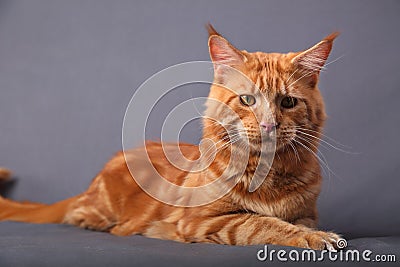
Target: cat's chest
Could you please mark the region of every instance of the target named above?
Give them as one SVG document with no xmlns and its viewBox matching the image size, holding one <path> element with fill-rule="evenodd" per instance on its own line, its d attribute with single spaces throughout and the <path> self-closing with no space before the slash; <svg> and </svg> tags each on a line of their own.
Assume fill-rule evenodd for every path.
<svg viewBox="0 0 400 267">
<path fill-rule="evenodd" d="M 272 177 L 267 177 L 263 184 L 255 191 L 253 192 L 243 189 L 235 196 L 236 200 L 242 206 L 244 210 L 252 211 L 261 215 L 277 217 L 289 221 L 298 217 L 307 209 L 312 208 L 307 206 L 311 198 L 315 197 L 314 190 L 310 190 L 310 186 L 304 184 L 296 179 L 298 177 L 290 177 L 290 175 L 282 176 L 278 176 L 276 175 Z"/>
</svg>

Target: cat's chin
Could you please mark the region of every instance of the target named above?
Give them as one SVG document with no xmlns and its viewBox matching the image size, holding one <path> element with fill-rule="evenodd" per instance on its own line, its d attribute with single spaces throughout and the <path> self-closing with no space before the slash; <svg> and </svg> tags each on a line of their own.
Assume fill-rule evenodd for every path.
<svg viewBox="0 0 400 267">
<path fill-rule="evenodd" d="M 260 139 L 256 138 L 258 139 L 250 139 L 248 145 L 250 149 L 251 152 L 253 152 L 253 154 L 259 154 L 260 152 L 265 153 L 275 153 L 276 147 L 276 142 L 272 139 L 267 138 L 260 142 Z"/>
</svg>

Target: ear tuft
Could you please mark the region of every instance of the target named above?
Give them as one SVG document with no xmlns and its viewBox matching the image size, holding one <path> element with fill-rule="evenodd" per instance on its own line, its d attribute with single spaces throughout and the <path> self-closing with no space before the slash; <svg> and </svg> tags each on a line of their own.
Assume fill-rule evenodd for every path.
<svg viewBox="0 0 400 267">
<path fill-rule="evenodd" d="M 340 32 L 336 31 L 332 33 L 324 38 L 323 40 L 325 40 L 329 42 L 333 42 L 340 34 Z"/>
<path fill-rule="evenodd" d="M 331 51 L 334 39 L 340 34 L 338 32 L 334 32 L 326 37 L 320 42 L 307 50 L 302 52 L 292 59 L 292 63 L 308 71 L 314 71 L 318 73 L 323 69 L 327 59 Z"/>
<path fill-rule="evenodd" d="M 209 37 L 210 37 L 214 35 L 221 36 L 222 38 L 222 35 L 218 33 L 212 25 L 211 23 L 207 23 L 206 26 L 207 32 L 208 30 Z"/>
</svg>

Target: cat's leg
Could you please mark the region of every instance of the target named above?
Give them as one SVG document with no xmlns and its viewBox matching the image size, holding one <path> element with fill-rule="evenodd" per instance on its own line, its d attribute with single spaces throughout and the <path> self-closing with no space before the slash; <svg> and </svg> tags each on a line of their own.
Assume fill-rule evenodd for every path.
<svg viewBox="0 0 400 267">
<path fill-rule="evenodd" d="M 108 231 L 117 224 L 117 219 L 110 201 L 109 195 L 104 183 L 103 177 L 99 174 L 92 182 L 88 190 L 79 196 L 70 206 L 63 220 L 64 223 L 73 225 L 87 229 L 101 231 Z"/>
<path fill-rule="evenodd" d="M 299 226 L 303 226 L 309 228 L 316 228 L 317 226 L 317 221 L 315 219 L 311 218 L 303 218 L 299 219 L 292 223 Z"/>
<path fill-rule="evenodd" d="M 64 218 L 63 223 L 74 225 L 82 228 L 99 231 L 107 231 L 115 225 L 115 220 L 113 220 L 112 216 L 108 216 L 96 207 L 92 205 L 88 206 L 76 207 L 73 208 L 68 211 Z"/>
<path fill-rule="evenodd" d="M 315 249 L 328 249 L 333 250 L 336 245 L 336 241 L 340 238 L 337 234 L 314 230 L 303 226 L 300 227 L 274 217 L 267 217 L 254 214 L 242 214 L 238 213 L 209 218 L 193 218 L 181 224 L 180 229 L 187 242 L 210 242 L 223 244 L 238 245 L 272 244 Z"/>
<path fill-rule="evenodd" d="M 125 236 L 137 234 L 141 234 L 148 237 L 169 240 L 173 240 L 183 242 L 186 240 L 181 236 L 179 234 L 175 223 L 171 223 L 167 222 L 159 221 L 150 222 L 145 224 L 138 222 L 138 220 L 131 220 L 117 225 L 115 225 L 110 231 L 110 233 L 116 235 L 121 236 Z"/>
<path fill-rule="evenodd" d="M 114 235 L 120 236 L 124 236 L 133 235 L 138 233 L 138 230 L 137 232 L 134 226 L 133 228 L 134 222 L 127 222 L 125 223 L 119 223 L 115 225 L 111 228 L 109 232 Z"/>
<path fill-rule="evenodd" d="M 185 243 L 185 239 L 180 234 L 177 228 L 178 223 L 184 215 L 184 209 L 168 206 L 159 202 L 154 202 L 151 204 L 147 201 L 148 205 L 138 208 L 132 207 L 133 209 L 127 212 L 125 215 L 109 232 L 115 235 L 124 236 L 136 234 L 141 234 L 148 237 L 155 238 L 179 241 Z M 169 215 L 160 217 L 160 216 L 164 212 Z"/>
</svg>

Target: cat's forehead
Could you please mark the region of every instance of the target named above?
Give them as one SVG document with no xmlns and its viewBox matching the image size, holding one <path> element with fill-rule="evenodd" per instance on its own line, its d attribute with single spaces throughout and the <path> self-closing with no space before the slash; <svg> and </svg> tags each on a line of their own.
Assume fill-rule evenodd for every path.
<svg viewBox="0 0 400 267">
<path fill-rule="evenodd" d="M 288 60 L 285 54 L 256 52 L 254 53 L 247 53 L 249 61 L 245 63 L 248 66 L 246 75 L 249 77 L 259 90 L 265 94 L 286 94 L 286 86 L 285 82 L 286 78 L 291 66 L 288 64 Z"/>
</svg>

